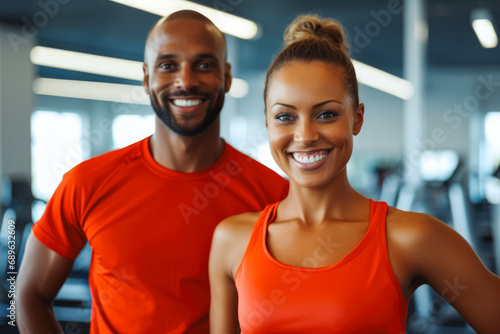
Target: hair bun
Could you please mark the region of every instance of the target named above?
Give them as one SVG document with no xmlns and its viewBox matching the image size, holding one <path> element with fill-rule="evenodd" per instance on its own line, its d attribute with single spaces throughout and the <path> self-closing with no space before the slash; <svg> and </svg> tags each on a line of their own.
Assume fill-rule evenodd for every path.
<svg viewBox="0 0 500 334">
<path fill-rule="evenodd" d="M 299 16 L 294 22 L 291 23 L 284 33 L 284 39 L 287 46 L 298 41 L 309 39 L 316 39 L 329 42 L 334 46 L 339 48 L 346 53 L 349 49 L 348 45 L 346 41 L 342 25 L 338 22 L 330 19 L 324 19 L 311 15 Z"/>
</svg>

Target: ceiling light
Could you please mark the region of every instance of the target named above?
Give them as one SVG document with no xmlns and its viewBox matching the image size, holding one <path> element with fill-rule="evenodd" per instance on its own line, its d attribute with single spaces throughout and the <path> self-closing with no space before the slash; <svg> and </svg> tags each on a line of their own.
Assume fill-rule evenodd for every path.
<svg viewBox="0 0 500 334">
<path fill-rule="evenodd" d="M 232 97 L 237 98 L 241 98 L 245 97 L 248 93 L 249 89 L 249 85 L 248 84 L 245 80 L 237 78 L 232 78 L 232 81 L 230 91 L 227 93 Z"/>
<path fill-rule="evenodd" d="M 498 44 L 498 38 L 493 25 L 490 11 L 485 8 L 480 8 L 472 11 L 471 16 L 472 26 L 481 44 L 485 48 L 495 48 Z"/>
<path fill-rule="evenodd" d="M 143 86 L 139 85 L 118 84 L 110 83 L 73 80 L 69 80 L 42 78 L 37 78 L 33 84 L 33 90 L 36 94 L 72 98 L 86 99 L 113 102 L 127 103 L 132 104 L 150 105 L 150 101 L 149 97 L 146 93 Z M 242 79 L 233 78 L 232 86 L 229 94 L 235 98 L 241 98 L 247 95 L 248 89 L 248 84 Z"/>
<path fill-rule="evenodd" d="M 189 1 L 177 0 L 166 1 L 164 0 L 151 0 L 147 1 L 141 0 L 111 0 L 111 1 L 136 8 L 148 12 L 162 16 L 165 16 L 180 10 L 194 10 L 206 16 L 223 32 L 236 37 L 244 39 L 251 39 L 255 37 L 259 31 L 257 24 L 252 21 L 221 11 L 194 3 Z"/>
<path fill-rule="evenodd" d="M 33 90 L 36 94 L 71 98 L 86 99 L 104 101 L 126 103 L 135 104 L 150 105 L 150 100 L 143 87 L 138 85 L 131 85 L 97 82 L 70 80 L 55 79 L 43 78 L 39 78 L 33 81 Z"/>
<path fill-rule="evenodd" d="M 121 78 L 142 82 L 143 78 L 142 62 L 102 56 L 51 48 L 39 46 L 35 46 L 31 51 L 30 56 L 32 63 L 37 65 L 95 74 Z M 233 78 L 229 95 L 235 98 L 241 98 L 247 95 L 249 89 L 248 84 L 244 80 L 237 78 Z"/>
<path fill-rule="evenodd" d="M 33 64 L 69 70 L 121 78 L 138 81 L 142 81 L 143 77 L 142 66 L 142 62 L 82 53 L 39 46 L 35 46 L 31 52 L 30 57 Z M 363 84 L 390 94 L 403 99 L 409 99 L 413 94 L 413 85 L 408 81 L 355 60 L 352 60 L 359 82 Z M 241 98 L 247 95 L 249 90 L 248 83 L 241 79 L 232 77 L 232 86 L 228 94 L 235 98 Z M 84 81 L 74 81 L 77 82 L 86 82 Z M 99 83 L 92 82 L 94 85 Z"/>
<path fill-rule="evenodd" d="M 358 81 L 363 84 L 387 93 L 402 99 L 409 100 L 413 95 L 413 85 L 407 80 L 398 77 L 368 65 L 355 60 L 351 60 L 355 68 Z"/>
<path fill-rule="evenodd" d="M 142 81 L 143 77 L 142 62 L 102 56 L 51 48 L 39 46 L 35 46 L 31 51 L 30 58 L 33 64 L 44 66 L 89 73 L 133 80 Z"/>
</svg>

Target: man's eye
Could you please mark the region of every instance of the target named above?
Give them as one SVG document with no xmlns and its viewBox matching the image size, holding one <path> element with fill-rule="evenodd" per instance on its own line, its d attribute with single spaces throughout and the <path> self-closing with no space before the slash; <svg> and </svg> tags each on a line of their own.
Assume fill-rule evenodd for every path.
<svg viewBox="0 0 500 334">
<path fill-rule="evenodd" d="M 198 66 L 203 69 L 208 69 L 213 68 L 213 65 L 210 63 L 202 63 Z"/>
<path fill-rule="evenodd" d="M 162 69 L 164 69 L 168 70 L 173 69 L 174 65 L 173 67 L 173 64 L 167 63 L 163 63 L 162 65 L 161 63 L 159 67 Z"/>
<path fill-rule="evenodd" d="M 286 122 L 287 121 L 292 121 L 294 118 L 289 114 L 279 114 L 275 116 L 275 120 L 276 118 L 277 120 Z"/>
</svg>

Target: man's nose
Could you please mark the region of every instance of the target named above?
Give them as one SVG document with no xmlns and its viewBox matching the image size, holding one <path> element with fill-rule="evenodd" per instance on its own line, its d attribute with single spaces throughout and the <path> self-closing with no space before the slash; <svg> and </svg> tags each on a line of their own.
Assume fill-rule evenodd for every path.
<svg viewBox="0 0 500 334">
<path fill-rule="evenodd" d="M 198 80 L 196 72 L 191 69 L 190 67 L 186 66 L 184 66 L 179 70 L 175 79 L 174 84 L 176 89 L 181 89 L 187 91 L 190 89 L 199 85 L 199 80 Z"/>
</svg>

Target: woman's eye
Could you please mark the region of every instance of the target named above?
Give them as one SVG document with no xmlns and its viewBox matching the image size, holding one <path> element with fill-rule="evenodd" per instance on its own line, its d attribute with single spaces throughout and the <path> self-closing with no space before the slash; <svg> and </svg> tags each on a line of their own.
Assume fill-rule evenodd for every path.
<svg viewBox="0 0 500 334">
<path fill-rule="evenodd" d="M 337 116 L 339 115 L 335 112 L 329 111 L 324 111 L 326 112 L 322 112 L 319 116 L 318 114 L 318 118 L 325 119 L 332 118 Z"/>
<path fill-rule="evenodd" d="M 294 118 L 289 114 L 279 114 L 275 116 L 275 120 L 276 119 L 280 121 L 292 121 Z"/>
</svg>

